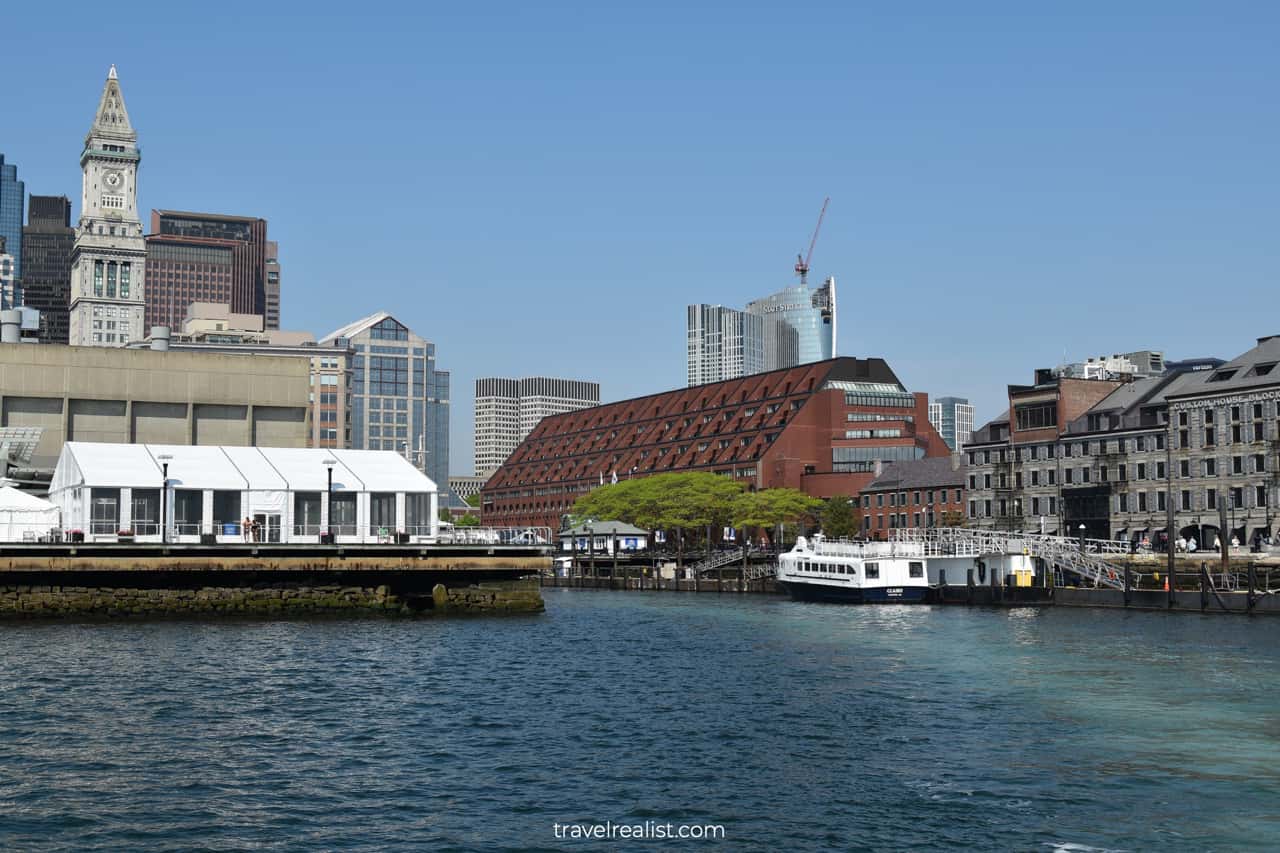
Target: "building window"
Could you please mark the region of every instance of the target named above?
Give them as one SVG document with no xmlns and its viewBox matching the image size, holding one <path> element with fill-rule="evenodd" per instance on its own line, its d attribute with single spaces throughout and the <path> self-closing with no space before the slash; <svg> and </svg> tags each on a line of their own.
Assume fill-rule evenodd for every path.
<svg viewBox="0 0 1280 853">
<path fill-rule="evenodd" d="M 1217 490 L 1214 488 L 1210 488 L 1206 490 L 1206 509 L 1217 509 Z"/>
<path fill-rule="evenodd" d="M 1040 429 L 1057 426 L 1057 402 L 1049 402 L 1015 406 L 1015 429 L 1019 431 Z"/>
<path fill-rule="evenodd" d="M 120 298 L 124 299 L 129 298 L 131 278 L 131 262 L 122 262 L 120 265 L 119 294 Z"/>
<path fill-rule="evenodd" d="M 115 298 L 116 294 L 116 290 L 117 266 L 116 262 L 107 262 L 106 295 L 107 298 Z"/>
<path fill-rule="evenodd" d="M 104 262 L 100 260 L 94 260 L 93 285 L 93 290 L 94 296 L 101 297 L 103 294 L 103 282 Z"/>
</svg>

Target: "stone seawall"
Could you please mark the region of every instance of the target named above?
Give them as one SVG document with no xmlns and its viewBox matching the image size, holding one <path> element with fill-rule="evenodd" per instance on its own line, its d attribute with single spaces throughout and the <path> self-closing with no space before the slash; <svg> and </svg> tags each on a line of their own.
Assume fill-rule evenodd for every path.
<svg viewBox="0 0 1280 853">
<path fill-rule="evenodd" d="M 488 582 L 461 588 L 447 588 L 441 583 L 432 590 L 433 605 L 435 610 L 455 614 L 482 614 L 496 611 L 515 612 L 541 612 L 545 607 L 537 579 L 512 582 Z"/>
<path fill-rule="evenodd" d="M 311 614 L 377 614 L 397 616 L 542 612 L 543 602 L 536 581 L 491 581 L 464 587 L 447 587 L 441 583 L 425 596 L 411 589 L 399 591 L 385 583 L 376 586 L 284 581 L 246 585 L 204 585 L 187 588 L 168 587 L 38 584 L 0 584 L 0 619 L 90 617 L 123 617 L 157 615 L 289 616 Z"/>
</svg>

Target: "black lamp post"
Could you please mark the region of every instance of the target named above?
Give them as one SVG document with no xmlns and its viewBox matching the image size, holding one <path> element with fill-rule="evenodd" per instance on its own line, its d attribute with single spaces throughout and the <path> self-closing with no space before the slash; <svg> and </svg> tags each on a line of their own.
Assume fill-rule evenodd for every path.
<svg viewBox="0 0 1280 853">
<path fill-rule="evenodd" d="M 1085 541 L 1086 525 L 1082 522 L 1078 527 L 1080 538 L 1080 550 L 1082 554 L 1086 552 Z"/>
<path fill-rule="evenodd" d="M 168 454 L 162 454 L 157 457 L 162 465 L 162 484 L 160 514 L 160 525 L 161 541 L 163 545 L 167 542 L 167 515 L 168 471 L 169 463 L 172 459 L 172 455 Z"/>
<path fill-rule="evenodd" d="M 327 536 L 331 545 L 333 541 L 332 499 L 333 477 L 333 470 L 337 460 L 331 458 L 327 458 L 321 461 L 327 470 L 327 487 L 324 502 L 324 515 L 326 522 L 325 533 Z"/>
</svg>

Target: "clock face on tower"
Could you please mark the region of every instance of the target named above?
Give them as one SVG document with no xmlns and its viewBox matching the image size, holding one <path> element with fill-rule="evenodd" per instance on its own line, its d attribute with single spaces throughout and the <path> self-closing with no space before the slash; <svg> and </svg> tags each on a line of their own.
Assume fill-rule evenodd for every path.
<svg viewBox="0 0 1280 853">
<path fill-rule="evenodd" d="M 123 184 L 123 175 L 118 171 L 108 171 L 104 177 L 104 182 L 107 188 L 113 190 L 117 189 Z"/>
</svg>

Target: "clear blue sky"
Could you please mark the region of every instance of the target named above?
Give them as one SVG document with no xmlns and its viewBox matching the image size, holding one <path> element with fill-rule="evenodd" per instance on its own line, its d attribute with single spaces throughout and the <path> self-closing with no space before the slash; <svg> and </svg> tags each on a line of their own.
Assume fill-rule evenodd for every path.
<svg viewBox="0 0 1280 853">
<path fill-rule="evenodd" d="M 1239 354 L 1258 336 L 1280 332 L 1276 300 L 1280 255 L 1279 3 L 1118 3 L 527 3 L 217 4 L 136 3 L 96 15 L 61 4 L 11 4 L 0 18 L 6 46 L 0 148 L 33 193 L 79 195 L 78 155 L 109 64 L 115 61 L 143 151 L 141 206 L 263 215 L 282 248 L 284 326 L 322 333 L 383 308 L 437 342 L 440 366 L 453 372 L 452 469 L 470 471 L 473 379 L 485 375 L 548 375 L 597 379 L 612 400 L 683 385 L 685 303 L 740 304 L 786 285 L 825 195 L 833 199 L 813 261 L 813 276 L 838 276 L 841 354 L 886 357 L 910 389 L 971 397 L 982 421 L 1002 410 L 1005 386 L 1057 361 L 1138 348 L 1164 349 L 1170 358 Z"/>
</svg>

